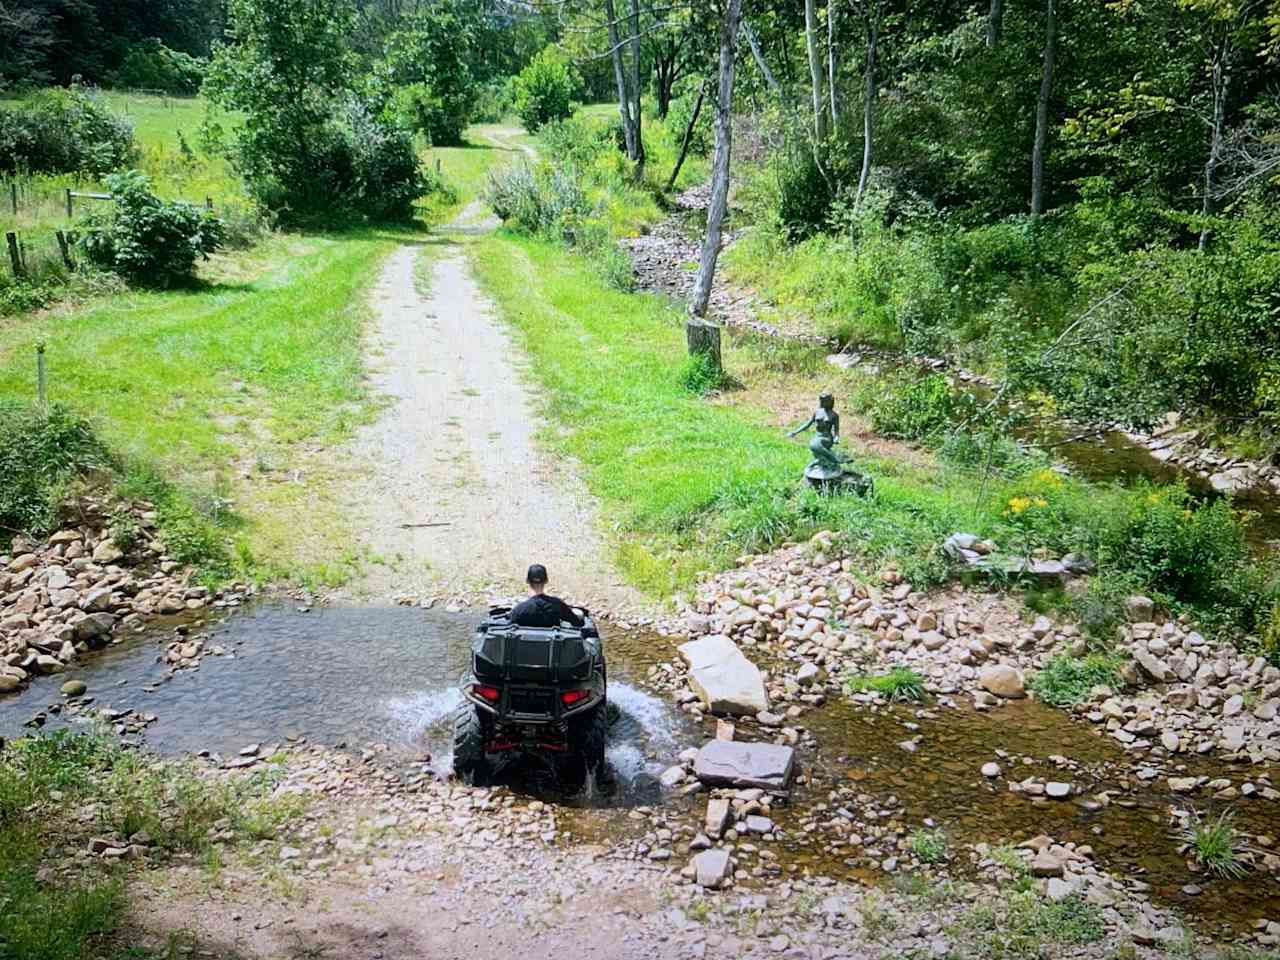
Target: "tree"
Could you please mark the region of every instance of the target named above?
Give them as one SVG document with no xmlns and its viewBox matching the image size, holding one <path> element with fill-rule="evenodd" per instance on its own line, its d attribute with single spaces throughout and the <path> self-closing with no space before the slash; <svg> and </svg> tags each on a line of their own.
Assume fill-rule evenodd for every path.
<svg viewBox="0 0 1280 960">
<path fill-rule="evenodd" d="M 877 84 L 877 69 L 882 9 L 880 0 L 864 0 L 859 4 L 866 36 L 866 50 L 864 84 L 863 127 L 863 158 L 855 200 L 855 209 L 860 206 L 868 183 L 872 163 L 874 143 L 874 107 L 878 95 Z"/>
<path fill-rule="evenodd" d="M 805 20 L 805 42 L 811 81 L 811 91 L 814 125 L 814 133 L 815 141 L 820 142 L 826 138 L 826 126 L 822 69 L 817 47 L 817 19 L 815 5 L 815 0 L 805 0 L 804 6 Z"/>
<path fill-rule="evenodd" d="M 413 201 L 425 188 L 408 135 L 374 115 L 353 91 L 365 83 L 347 43 L 355 23 L 353 7 L 345 0 L 232 0 L 230 35 L 235 42 L 217 46 L 203 91 L 215 107 L 244 113 L 244 121 L 233 133 L 232 157 L 255 199 L 288 221 L 355 215 L 380 217 L 408 217 Z"/>
<path fill-rule="evenodd" d="M 526 128 L 532 132 L 551 122 L 568 118 L 571 114 L 572 100 L 578 85 L 578 80 L 563 54 L 553 46 L 548 46 L 514 79 L 515 108 Z"/>
<path fill-rule="evenodd" d="M 461 143 L 463 131 L 471 119 L 478 95 L 478 82 L 471 66 L 478 51 L 479 22 L 467 0 L 439 0 L 428 8 L 405 19 L 405 25 L 390 36 L 385 66 L 387 83 L 404 91 L 391 96 L 399 101 L 398 113 L 414 127 L 424 133 L 434 145 L 455 145 Z"/>
<path fill-rule="evenodd" d="M 740 26 L 742 0 L 725 0 L 720 26 L 719 59 L 715 127 L 715 148 L 713 157 L 711 186 L 706 233 L 701 250 L 699 267 L 689 306 L 690 316 L 705 319 L 722 239 L 723 221 L 727 208 L 732 148 L 732 108 L 737 38 Z"/>
<path fill-rule="evenodd" d="M 986 28 L 986 44 L 988 48 L 994 48 L 999 45 L 1003 27 L 1004 9 L 1004 0 L 990 0 L 990 5 Z"/>
<path fill-rule="evenodd" d="M 13 85 L 43 85 L 53 76 L 48 68 L 48 54 L 54 43 L 54 22 L 52 13 L 35 6 L 21 6 L 11 0 L 0 0 L 0 90 Z"/>
<path fill-rule="evenodd" d="M 1056 0 L 1045 0 L 1045 41 L 1043 53 L 1041 82 L 1036 108 L 1036 124 L 1032 158 L 1031 199 L 1030 204 L 1032 216 L 1038 216 L 1043 212 L 1044 198 L 1044 162 L 1048 133 L 1050 99 L 1052 92 L 1057 43 Z"/>
</svg>

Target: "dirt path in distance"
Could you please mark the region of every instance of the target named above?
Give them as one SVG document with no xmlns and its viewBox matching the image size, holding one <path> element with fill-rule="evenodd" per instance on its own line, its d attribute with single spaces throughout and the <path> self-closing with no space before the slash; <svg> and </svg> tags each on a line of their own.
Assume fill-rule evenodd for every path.
<svg viewBox="0 0 1280 960">
<path fill-rule="evenodd" d="M 538 450 L 536 403 L 522 375 L 523 359 L 472 276 L 463 247 L 444 240 L 440 254 L 405 245 L 388 258 L 372 298 L 376 319 L 370 338 L 373 390 L 391 401 L 376 423 L 359 434 L 352 453 L 364 469 L 348 499 L 372 563 L 351 591 L 364 599 L 449 597 L 473 601 L 523 592 L 522 574 L 531 561 L 549 567 L 554 591 L 594 609 L 633 609 L 641 602 L 610 567 L 596 528 L 595 506 L 571 466 Z M 432 255 L 425 295 L 414 275 L 418 257 Z"/>
</svg>

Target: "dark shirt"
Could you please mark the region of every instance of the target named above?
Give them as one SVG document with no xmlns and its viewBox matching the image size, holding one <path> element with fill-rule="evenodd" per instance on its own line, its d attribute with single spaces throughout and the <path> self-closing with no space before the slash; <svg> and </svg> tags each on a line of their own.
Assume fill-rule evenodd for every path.
<svg viewBox="0 0 1280 960">
<path fill-rule="evenodd" d="M 556 627 L 563 621 L 567 621 L 576 627 L 583 627 L 584 621 L 560 598 L 544 594 L 538 594 L 530 597 L 513 608 L 510 615 L 511 621 L 517 625 L 535 627 Z"/>
</svg>

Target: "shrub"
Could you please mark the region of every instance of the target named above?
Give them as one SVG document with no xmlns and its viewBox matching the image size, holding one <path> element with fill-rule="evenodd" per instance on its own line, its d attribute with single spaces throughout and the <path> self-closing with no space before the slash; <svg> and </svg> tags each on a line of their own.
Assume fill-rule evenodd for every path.
<svg viewBox="0 0 1280 960">
<path fill-rule="evenodd" d="M 43 534 L 54 528 L 58 519 L 58 506 L 66 484 L 76 476 L 92 469 L 107 466 L 109 457 L 88 422 L 56 404 L 45 412 L 34 405 L 7 399 L 0 401 L 0 474 L 5 480 L 0 486 L 0 543 L 7 544 L 15 533 Z"/>
<path fill-rule="evenodd" d="M 935 864 L 943 861 L 947 854 L 947 841 L 945 833 L 940 829 L 917 829 L 909 836 L 909 847 L 914 856 L 922 862 L 928 864 Z"/>
<path fill-rule="evenodd" d="M 576 167 L 567 164 L 547 165 L 514 164 L 490 172 L 485 196 L 497 216 L 507 224 L 530 233 L 573 243 L 583 238 L 587 219 L 593 210 Z"/>
<path fill-rule="evenodd" d="M 689 392 L 701 396 L 714 392 L 724 386 L 725 376 L 722 368 L 716 364 L 713 358 L 705 353 L 697 353 L 687 357 L 680 369 L 679 380 L 682 387 Z"/>
<path fill-rule="evenodd" d="M 883 434 L 904 439 L 923 441 L 940 439 L 944 432 L 955 423 L 976 411 L 976 402 L 970 394 L 953 390 L 946 377 L 937 373 L 900 384 L 871 408 L 873 428 Z"/>
<path fill-rule="evenodd" d="M 131 123 L 111 111 L 91 90 L 79 86 L 42 92 L 18 107 L 0 107 L 0 173 L 78 173 L 98 176 L 127 164 L 135 155 Z"/>
<path fill-rule="evenodd" d="M 117 72 L 115 82 L 117 86 L 151 90 L 162 90 L 170 93 L 192 95 L 198 92 L 203 81 L 207 63 L 203 60 L 165 46 L 158 38 L 133 43 Z"/>
<path fill-rule="evenodd" d="M 572 109 L 571 103 L 580 86 L 580 80 L 562 53 L 552 46 L 548 46 L 535 56 L 531 62 L 513 79 L 514 109 L 529 132 L 536 132 L 547 123 L 569 117 Z"/>
<path fill-rule="evenodd" d="M 109 176 L 105 183 L 116 199 L 107 212 L 95 213 L 81 221 L 85 232 L 80 244 L 91 261 L 136 283 L 164 287 L 193 276 L 196 258 L 206 257 L 220 246 L 223 230 L 222 222 L 211 213 L 187 203 L 161 200 L 151 192 L 149 178 L 135 171 Z"/>
<path fill-rule="evenodd" d="M 1052 657 L 1030 681 L 1029 688 L 1044 702 L 1057 706 L 1069 706 L 1084 700 L 1094 686 L 1104 685 L 1114 687 L 1118 685 L 1120 660 L 1113 656 L 1097 653 L 1078 658 L 1063 654 Z"/>
</svg>

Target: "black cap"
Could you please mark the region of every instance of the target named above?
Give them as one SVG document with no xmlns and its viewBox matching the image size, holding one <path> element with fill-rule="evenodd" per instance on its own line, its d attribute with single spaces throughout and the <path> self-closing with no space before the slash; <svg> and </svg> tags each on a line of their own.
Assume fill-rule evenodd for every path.
<svg viewBox="0 0 1280 960">
<path fill-rule="evenodd" d="M 545 566 L 541 564 L 533 564 L 528 569 L 526 581 L 530 584 L 544 584 L 548 582 L 548 575 Z"/>
</svg>

